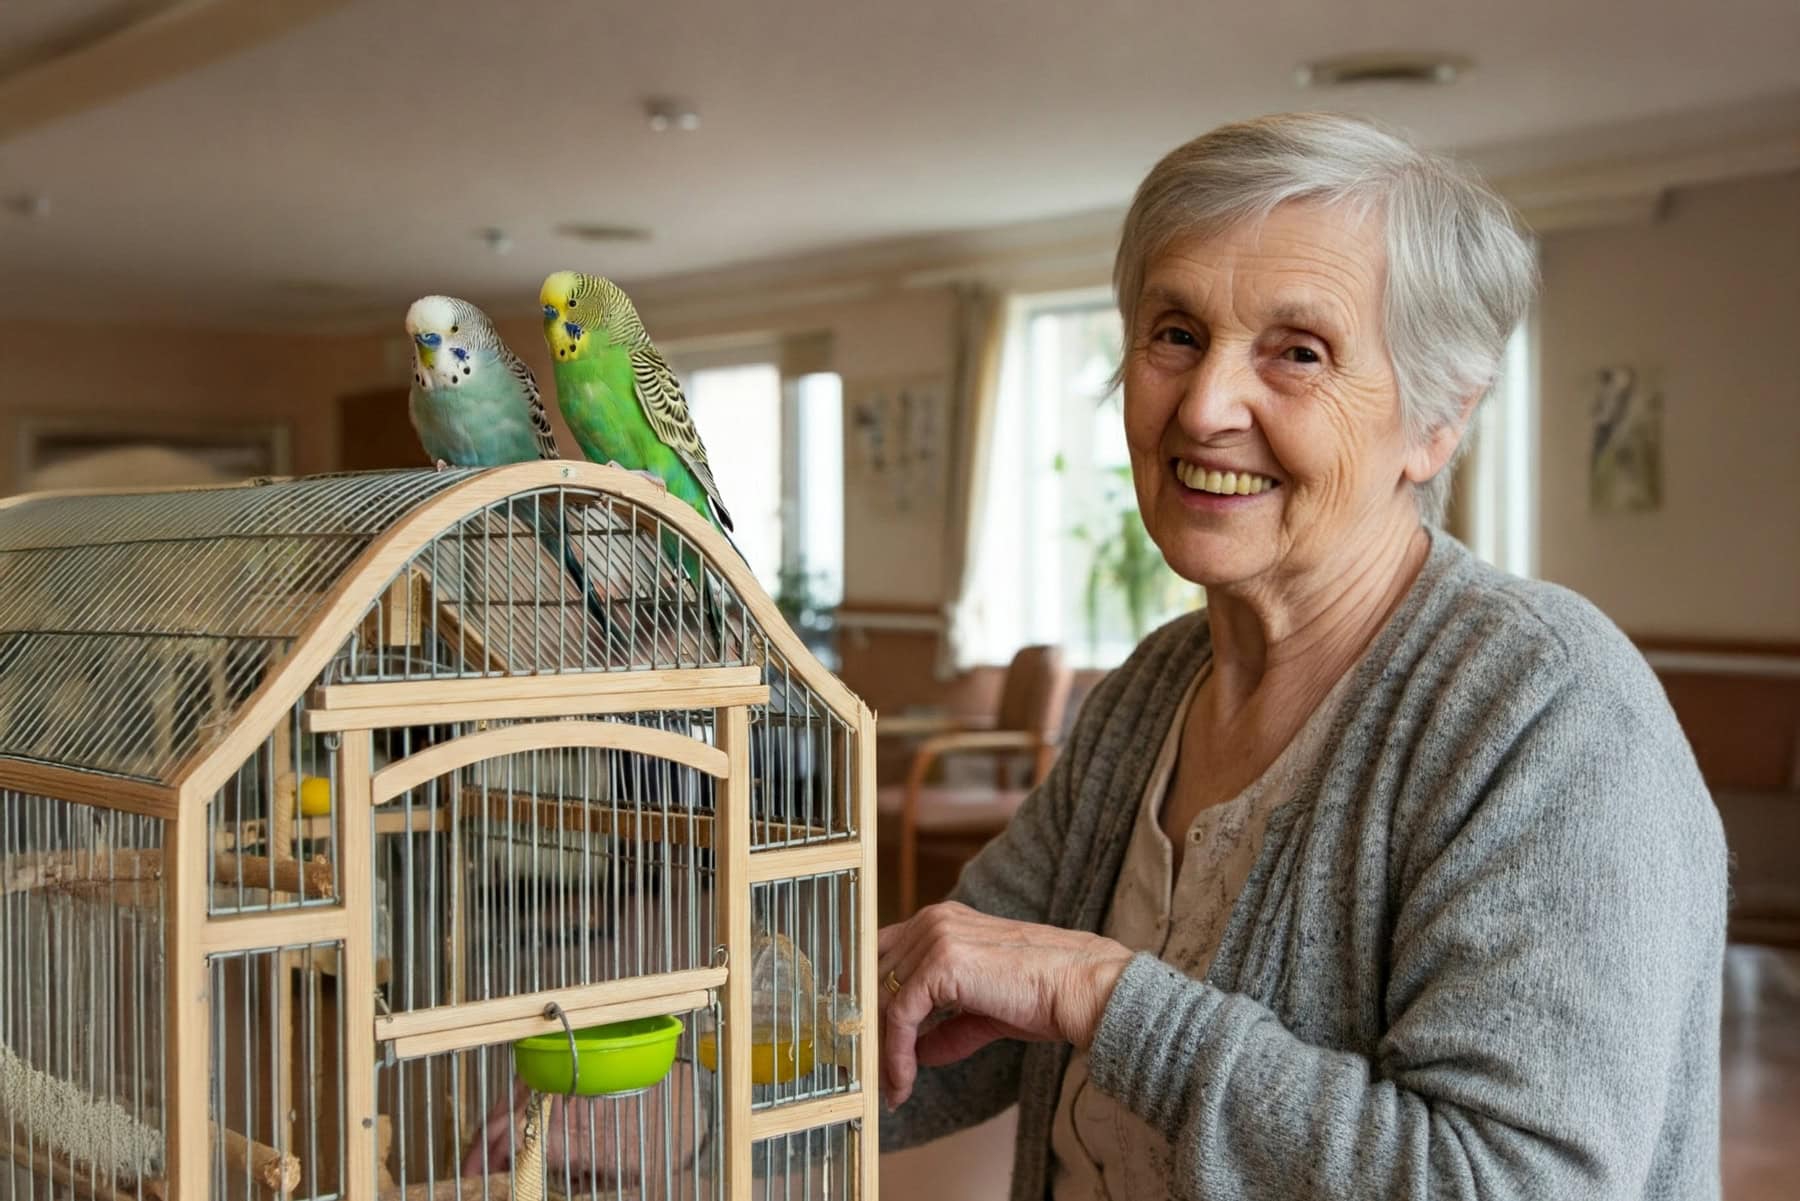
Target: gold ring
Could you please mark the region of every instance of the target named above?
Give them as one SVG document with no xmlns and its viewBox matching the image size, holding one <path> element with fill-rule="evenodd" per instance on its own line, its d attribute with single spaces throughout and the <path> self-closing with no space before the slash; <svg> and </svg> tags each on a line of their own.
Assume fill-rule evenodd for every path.
<svg viewBox="0 0 1800 1201">
<path fill-rule="evenodd" d="M 891 994 L 897 994 L 901 989 L 901 984 L 897 976 L 894 971 L 890 970 L 883 979 L 883 985 Z"/>
</svg>

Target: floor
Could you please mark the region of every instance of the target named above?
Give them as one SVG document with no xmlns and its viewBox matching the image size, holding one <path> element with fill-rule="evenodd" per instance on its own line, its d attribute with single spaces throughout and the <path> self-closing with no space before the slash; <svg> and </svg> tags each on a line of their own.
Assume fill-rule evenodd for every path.
<svg viewBox="0 0 1800 1201">
<path fill-rule="evenodd" d="M 1723 996 L 1721 1127 L 1724 1201 L 1791 1201 L 1800 1195 L 1800 952 L 1735 946 L 1728 951 Z"/>
<path fill-rule="evenodd" d="M 1721 1151 L 1724 1201 L 1791 1201 L 1800 1196 L 1800 953 L 1744 946 L 1728 951 L 1723 989 Z M 929 1197 L 933 1201 L 985 1201 L 1006 1196 L 1015 1123 L 1011 1111 L 987 1124 L 923 1148 L 885 1154 L 882 1158 L 882 1194 L 891 1197 Z"/>
</svg>

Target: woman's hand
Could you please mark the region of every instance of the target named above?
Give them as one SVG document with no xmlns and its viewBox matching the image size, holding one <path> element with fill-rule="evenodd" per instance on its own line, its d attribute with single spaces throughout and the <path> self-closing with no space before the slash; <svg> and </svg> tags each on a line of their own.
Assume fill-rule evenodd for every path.
<svg viewBox="0 0 1800 1201">
<path fill-rule="evenodd" d="M 1116 982 L 1133 955 L 1122 945 L 1097 935 L 988 916 L 955 902 L 927 907 L 909 920 L 880 930 L 878 991 L 882 1018 L 882 1089 L 888 1107 L 897 1107 L 910 1096 L 919 1065 L 936 1066 L 960 1060 L 999 1038 L 1068 1042 L 1081 1049 L 1089 1047 Z M 929 1018 L 942 1010 L 951 1015 L 922 1031 Z"/>
</svg>

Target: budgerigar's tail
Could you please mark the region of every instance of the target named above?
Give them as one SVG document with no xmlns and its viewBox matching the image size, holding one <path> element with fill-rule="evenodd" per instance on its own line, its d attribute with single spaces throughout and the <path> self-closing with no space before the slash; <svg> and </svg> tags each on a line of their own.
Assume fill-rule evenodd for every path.
<svg viewBox="0 0 1800 1201">
<path fill-rule="evenodd" d="M 566 527 L 563 504 L 545 499 L 532 506 L 530 522 L 539 541 L 552 556 L 560 560 L 606 644 L 613 642 L 606 609 L 590 582 L 588 573 L 575 551 L 569 531 Z"/>
<path fill-rule="evenodd" d="M 697 550 L 682 544 L 673 531 L 664 527 L 660 543 L 635 537 L 620 537 L 609 516 L 592 525 L 576 518 L 563 500 L 540 496 L 516 514 L 557 562 L 580 594 L 608 663 L 648 665 L 693 657 L 725 631 L 724 608 L 713 588 L 703 587 L 704 575 Z M 692 601 L 682 602 L 686 584 L 693 584 Z"/>
<path fill-rule="evenodd" d="M 704 562 L 696 549 L 683 549 L 673 534 L 665 534 L 663 547 L 665 555 L 693 587 L 695 595 L 699 598 L 704 625 L 704 635 L 709 641 L 709 651 L 720 660 L 729 659 L 735 648 L 727 602 L 729 594 L 722 578 L 706 571 Z M 729 532 L 716 522 L 711 523 L 747 567 L 747 560 Z"/>
</svg>

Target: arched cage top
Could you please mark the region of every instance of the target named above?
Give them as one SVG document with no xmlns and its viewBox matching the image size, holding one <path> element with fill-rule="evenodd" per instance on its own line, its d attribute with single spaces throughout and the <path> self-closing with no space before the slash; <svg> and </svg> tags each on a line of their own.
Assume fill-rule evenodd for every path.
<svg viewBox="0 0 1800 1201">
<path fill-rule="evenodd" d="M 720 563 L 732 550 L 691 511 L 636 476 L 587 464 L 539 463 L 489 471 L 356 473 L 196 490 L 26 497 L 0 508 L 0 756 L 170 785 L 181 783 L 262 693 L 274 687 L 293 693 L 274 702 L 291 706 L 311 685 L 759 665 L 772 686 L 771 709 L 844 710 L 845 693 L 802 651 L 740 562 Z"/>
</svg>

